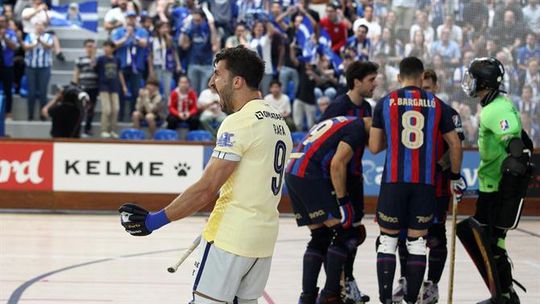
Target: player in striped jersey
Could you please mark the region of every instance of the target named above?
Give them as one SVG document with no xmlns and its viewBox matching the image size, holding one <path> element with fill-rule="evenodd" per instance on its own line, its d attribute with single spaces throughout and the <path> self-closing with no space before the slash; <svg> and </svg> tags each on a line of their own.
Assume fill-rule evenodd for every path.
<svg viewBox="0 0 540 304">
<path fill-rule="evenodd" d="M 437 157 L 438 161 L 435 179 L 435 188 L 436 200 L 433 223 L 428 229 L 427 242 L 429 249 L 430 247 L 428 262 L 428 273 L 427 280 L 423 284 L 420 297 L 425 304 L 437 303 L 439 298 L 438 293 L 438 283 L 441 277 L 447 257 L 446 220 L 447 212 L 450 199 L 450 181 L 448 177 L 449 172 L 448 161 L 448 145 L 444 140 L 441 133 L 437 138 Z M 401 277 L 398 281 L 398 286 L 394 292 L 393 299 L 394 302 L 402 300 L 406 292 L 406 281 L 405 277 L 406 271 L 407 252 L 405 238 L 400 238 L 399 243 L 399 252 Z M 437 80 L 437 76 L 434 70 L 429 69 L 424 72 L 422 87 L 425 91 L 436 94 L 438 89 Z M 457 133 L 461 141 L 465 140 L 461 123 L 461 119 L 458 113 L 448 105 L 442 102 L 442 106 L 448 107 Z M 401 236 L 406 235 L 402 230 Z"/>
<path fill-rule="evenodd" d="M 345 73 L 347 84 L 349 91 L 345 94 L 337 96 L 321 117 L 321 121 L 338 116 L 347 116 L 356 117 L 363 120 L 366 127 L 366 133 L 371 125 L 372 115 L 372 110 L 371 105 L 364 99 L 371 97 L 376 86 L 375 79 L 377 75 L 378 65 L 371 62 L 365 62 L 355 61 L 349 65 Z M 364 204 L 363 189 L 363 179 L 362 160 L 363 152 L 365 147 L 361 145 L 354 153 L 351 163 L 353 169 L 347 176 L 348 190 L 352 205 L 359 205 L 358 209 L 363 211 Z M 361 292 L 357 286 L 353 273 L 353 266 L 356 254 L 356 248 L 350 252 L 344 267 L 345 285 L 343 292 L 345 303 L 355 303 L 368 301 L 369 297 Z M 361 223 L 363 212 L 360 212 L 355 215 L 354 229 L 364 229 Z"/>
<path fill-rule="evenodd" d="M 422 61 L 415 57 L 407 57 L 400 62 L 399 80 L 403 88 L 393 91 L 378 102 L 375 108 L 372 127 L 370 131 L 369 150 L 375 154 L 387 149 L 386 158 L 377 208 L 377 218 L 380 229 L 380 235 L 377 242 L 377 269 L 379 285 L 379 298 L 382 303 L 392 303 L 392 286 L 396 264 L 395 252 L 397 248 L 399 229 L 408 228 L 406 245 L 409 253 L 407 260 L 407 293 L 404 300 L 408 303 L 416 302 L 425 271 L 426 259 L 426 235 L 433 218 L 433 210 L 435 203 L 435 175 L 437 160 L 437 137 L 440 132 L 449 146 L 451 169 L 452 189 L 459 198 L 466 186 L 460 172 L 462 157 L 461 145 L 448 108 L 442 106 L 442 101 L 431 93 L 421 89 L 424 69 Z"/>
<path fill-rule="evenodd" d="M 348 193 L 347 176 L 354 169 L 352 161 L 355 151 L 365 146 L 366 134 L 363 120 L 353 117 L 338 116 L 324 121 L 314 126 L 299 145 L 295 149 L 291 155 L 291 160 L 287 166 L 285 179 L 295 214 L 298 226 L 307 226 L 311 231 L 311 240 L 308 242 L 303 261 L 303 272 L 302 293 L 299 300 L 299 304 L 315 304 L 318 292 L 317 280 L 322 263 L 325 262 L 327 279 L 324 288 L 319 296 L 317 303 L 321 304 L 332 303 L 342 303 L 340 293 L 340 279 L 343 267 L 349 253 L 359 245 L 365 237 L 365 230 L 351 229 L 356 214 L 362 214 L 359 204 L 353 205 Z"/>
</svg>

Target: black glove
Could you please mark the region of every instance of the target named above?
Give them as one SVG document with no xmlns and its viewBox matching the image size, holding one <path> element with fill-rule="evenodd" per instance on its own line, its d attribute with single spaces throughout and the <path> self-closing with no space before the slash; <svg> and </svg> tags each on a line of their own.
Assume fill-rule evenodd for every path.
<svg viewBox="0 0 540 304">
<path fill-rule="evenodd" d="M 147 228 L 145 222 L 149 212 L 145 209 L 135 204 L 127 203 L 122 205 L 119 209 L 121 219 L 121 223 L 125 230 L 132 235 L 137 236 L 144 236 L 148 235 L 153 232 Z"/>
</svg>

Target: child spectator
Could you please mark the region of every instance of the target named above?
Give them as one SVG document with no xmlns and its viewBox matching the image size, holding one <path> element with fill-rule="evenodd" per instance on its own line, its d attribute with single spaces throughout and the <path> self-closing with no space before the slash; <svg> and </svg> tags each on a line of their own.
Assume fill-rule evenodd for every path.
<svg viewBox="0 0 540 304">
<path fill-rule="evenodd" d="M 197 103 L 197 96 L 194 90 L 190 87 L 190 83 L 186 75 L 182 75 L 179 79 L 177 88 L 171 93 L 168 105 L 169 113 L 167 117 L 167 128 L 174 130 L 177 128 L 179 123 L 187 123 L 189 126 L 189 130 L 198 130 L 198 117 L 196 117 L 198 112 Z"/>
<path fill-rule="evenodd" d="M 140 122 L 143 118 L 147 122 L 150 134 L 152 137 L 156 129 L 156 122 L 160 120 L 160 115 L 162 107 L 162 97 L 159 92 L 159 82 L 156 78 L 150 77 L 147 81 L 145 88 L 140 89 L 136 104 L 135 110 L 132 114 L 133 127 L 139 129 L 140 127 Z"/>
<path fill-rule="evenodd" d="M 101 105 L 101 138 L 119 137 L 116 132 L 119 107 L 119 94 L 120 84 L 124 94 L 127 94 L 127 88 L 122 74 L 120 70 L 120 63 L 118 59 L 114 57 L 113 53 L 115 47 L 113 42 L 108 40 L 103 43 L 104 55 L 98 57 L 96 64 L 96 71 L 98 75 L 99 89 L 99 94 Z"/>
</svg>

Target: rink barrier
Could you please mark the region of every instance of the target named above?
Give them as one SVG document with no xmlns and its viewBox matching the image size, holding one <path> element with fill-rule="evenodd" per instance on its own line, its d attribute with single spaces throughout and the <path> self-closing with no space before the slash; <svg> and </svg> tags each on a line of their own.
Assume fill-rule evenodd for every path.
<svg viewBox="0 0 540 304">
<path fill-rule="evenodd" d="M 2 139 L 0 146 L 0 208 L 18 209 L 83 210 L 115 210 L 122 202 L 135 201 L 153 210 L 162 208 L 201 176 L 205 165 L 210 158 L 214 144 L 190 142 L 175 142 L 100 140 L 38 140 Z M 363 162 L 365 203 L 366 213 L 374 213 L 384 160 L 384 154 L 373 155 L 366 151 Z M 478 151 L 468 149 L 464 154 L 462 173 L 471 189 L 478 189 L 477 165 L 479 161 Z M 530 185 L 524 211 L 524 215 L 540 215 L 540 175 L 536 175 Z M 469 197 L 460 206 L 460 213 L 467 214 L 474 212 L 474 197 Z M 285 188 L 279 209 L 283 212 L 291 213 L 290 202 Z M 536 167 L 540 169 L 540 150 L 536 150 L 534 156 Z M 211 210 L 211 203 L 204 211 Z"/>
</svg>

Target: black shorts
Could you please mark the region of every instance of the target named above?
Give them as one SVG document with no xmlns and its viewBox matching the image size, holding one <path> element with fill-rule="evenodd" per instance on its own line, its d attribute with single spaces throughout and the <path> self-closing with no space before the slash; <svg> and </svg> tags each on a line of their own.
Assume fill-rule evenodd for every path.
<svg viewBox="0 0 540 304">
<path fill-rule="evenodd" d="M 286 174 L 285 179 L 296 221 L 298 226 L 302 226 L 322 223 L 330 218 L 341 218 L 339 208 L 332 184 L 330 179 L 310 179 L 300 178 L 294 175 Z"/>
<path fill-rule="evenodd" d="M 361 221 L 364 215 L 364 201 L 363 180 L 363 176 L 351 176 L 351 175 L 347 177 L 347 191 L 355 212 L 354 222 L 358 222 Z"/>
<path fill-rule="evenodd" d="M 433 224 L 445 224 L 446 222 L 450 198 L 449 196 L 444 196 L 442 197 L 436 197 L 435 207 L 434 210 L 433 214 L 434 214 Z"/>
<path fill-rule="evenodd" d="M 418 230 L 428 229 L 432 222 L 435 202 L 435 187 L 431 185 L 421 184 L 399 183 L 393 184 L 382 184 L 380 190 L 377 207 L 377 219 L 379 226 L 387 229 L 396 230 L 403 228 L 408 228 Z"/>
</svg>

